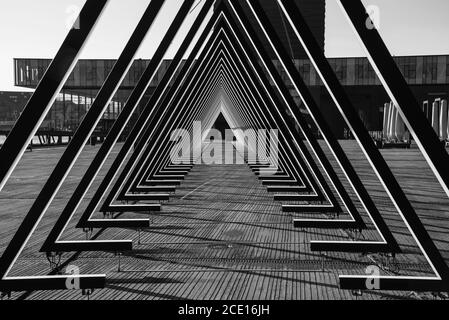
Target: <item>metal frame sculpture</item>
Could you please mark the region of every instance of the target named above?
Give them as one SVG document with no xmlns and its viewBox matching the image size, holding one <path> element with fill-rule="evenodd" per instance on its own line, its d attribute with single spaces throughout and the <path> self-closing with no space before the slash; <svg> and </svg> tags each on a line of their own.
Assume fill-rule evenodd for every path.
<svg viewBox="0 0 449 320">
<path fill-rule="evenodd" d="M 161 204 L 137 204 L 141 201 L 165 201 L 195 165 L 198 148 L 192 148 L 193 154 L 186 156 L 193 163 L 182 165 L 170 163 L 169 153 L 174 144 L 168 137 L 174 128 L 184 128 L 193 133 L 193 120 L 202 119 L 210 128 L 221 111 L 233 127 L 276 128 L 280 130 L 280 170 L 272 177 L 259 177 L 268 190 L 308 192 L 296 195 L 274 195 L 275 200 L 290 200 L 319 201 L 322 205 L 283 205 L 283 212 L 322 213 L 343 214 L 342 203 L 351 219 L 294 219 L 294 226 L 301 228 L 338 228 L 364 230 L 366 225 L 294 100 L 262 43 L 262 39 L 267 40 L 328 146 L 351 187 L 383 241 L 312 241 L 311 251 L 374 252 L 397 254 L 401 249 L 337 140 L 332 134 L 319 108 L 260 4 L 254 0 L 219 0 L 214 13 L 184 63 L 182 59 L 213 5 L 213 0 L 206 1 L 169 67 L 76 226 L 88 230 L 95 228 L 150 228 L 149 219 L 102 219 L 92 219 L 105 194 L 109 191 L 99 210 L 105 213 L 142 212 L 161 211 Z M 164 4 L 164 0 L 152 0 L 73 138 L 0 259 L 0 292 L 67 289 L 67 279 L 78 278 L 81 289 L 104 288 L 107 275 L 53 275 L 37 277 L 7 277 L 10 271 L 72 168 L 110 101 L 130 68 L 136 53 Z M 295 3 L 288 0 L 275 0 L 310 59 L 381 183 L 435 273 L 436 277 L 378 276 L 378 290 L 404 290 L 449 291 L 449 268 L 363 125 Z M 340 5 L 361 41 L 381 81 L 445 192 L 449 197 L 449 157 L 416 101 L 377 31 L 365 28 L 369 17 L 360 0 L 339 0 Z M 1 191 L 74 67 L 80 52 L 108 0 L 88 0 L 80 14 L 78 27 L 71 30 L 0 152 L 3 164 L 0 170 L 0 187 Z M 49 256 L 72 251 L 105 251 L 120 252 L 132 250 L 132 241 L 63 241 L 59 240 L 112 150 L 158 69 L 165 53 L 193 5 L 195 0 L 185 0 L 155 54 L 129 98 L 123 110 L 74 193 L 58 218 L 41 250 Z M 365 289 L 370 276 L 339 276 L 342 289 Z M 256 176 L 268 165 L 248 162 Z M 246 6 L 259 25 L 256 32 L 242 6 Z M 116 201 L 136 203 L 116 205 Z M 305 144 L 305 138 L 314 156 Z M 246 148 L 256 147 L 247 143 Z M 134 152 L 127 158 L 134 145 Z"/>
</svg>

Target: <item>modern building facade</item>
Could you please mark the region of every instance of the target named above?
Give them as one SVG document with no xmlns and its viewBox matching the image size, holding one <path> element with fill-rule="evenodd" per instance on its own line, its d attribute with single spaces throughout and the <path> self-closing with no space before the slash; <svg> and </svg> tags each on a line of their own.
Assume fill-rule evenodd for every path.
<svg viewBox="0 0 449 320">
<path fill-rule="evenodd" d="M 67 129 L 76 128 L 91 105 L 96 94 L 101 87 L 115 62 L 111 60 L 80 60 L 64 87 L 46 120 L 46 125 L 59 129 Z M 359 113 L 360 117 L 370 131 L 382 130 L 382 107 L 389 99 L 369 62 L 366 58 L 333 58 L 328 60 Z M 420 56 L 394 57 L 397 63 L 415 96 L 418 101 L 433 100 L 437 97 L 447 99 L 449 94 L 449 55 L 447 56 Z M 306 83 L 313 92 L 318 92 L 317 101 L 337 137 L 343 137 L 345 125 L 330 97 L 320 80 L 318 75 L 307 59 L 296 59 L 295 63 Z M 14 59 L 15 85 L 19 87 L 30 88 L 36 88 L 51 60 L 33 59 Z M 118 116 L 127 98 L 139 79 L 150 60 L 136 60 L 130 70 L 104 116 L 105 119 L 113 120 Z M 139 108 L 142 108 L 170 64 L 168 59 L 162 65 L 159 70 Z M 297 104 L 302 103 L 292 88 Z M 273 61 L 281 71 L 282 69 L 278 61 Z M 287 74 L 281 72 L 287 84 Z"/>
<path fill-rule="evenodd" d="M 5 122 L 9 122 L 8 123 L 16 121 L 19 116 L 23 108 L 26 104 L 30 98 L 32 94 L 31 92 L 10 92 L 4 91 L 0 93 L 0 123 Z"/>
</svg>

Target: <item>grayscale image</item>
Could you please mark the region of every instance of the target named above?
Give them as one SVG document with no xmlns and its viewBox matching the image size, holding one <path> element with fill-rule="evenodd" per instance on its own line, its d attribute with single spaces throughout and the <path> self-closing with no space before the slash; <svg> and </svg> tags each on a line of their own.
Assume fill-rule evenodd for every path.
<svg viewBox="0 0 449 320">
<path fill-rule="evenodd" d="M 0 2 L 0 295 L 2 300 L 81 301 L 165 300 L 174 315 L 195 319 L 229 316 L 268 318 L 284 308 L 275 302 L 326 301 L 449 300 L 449 1 L 443 0 L 17 0 Z"/>
</svg>

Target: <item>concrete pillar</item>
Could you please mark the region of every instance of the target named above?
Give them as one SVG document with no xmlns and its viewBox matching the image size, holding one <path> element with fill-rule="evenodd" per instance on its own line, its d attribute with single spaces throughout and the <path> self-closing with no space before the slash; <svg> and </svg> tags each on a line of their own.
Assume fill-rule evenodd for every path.
<svg viewBox="0 0 449 320">
<path fill-rule="evenodd" d="M 440 106 L 440 102 L 438 99 L 433 103 L 432 108 L 432 119 L 431 123 L 434 130 L 437 135 L 439 135 L 439 122 Z"/>
<path fill-rule="evenodd" d="M 383 138 L 386 139 L 388 135 L 389 123 L 390 103 L 385 103 L 384 107 L 383 122 Z"/>
<path fill-rule="evenodd" d="M 395 106 L 396 113 L 395 130 L 395 135 L 397 140 L 399 141 L 403 141 L 404 136 L 405 132 L 405 124 L 399 112 L 399 109 Z"/>
<path fill-rule="evenodd" d="M 449 109 L 448 102 L 447 100 L 443 100 L 443 101 L 446 105 L 448 108 L 448 113 L 447 128 L 447 139 L 449 142 Z"/>
<path fill-rule="evenodd" d="M 390 104 L 390 119 L 389 124 L 390 122 L 389 129 L 389 140 L 395 140 L 395 126 L 396 122 L 397 110 L 394 105 L 392 101 Z"/>
<path fill-rule="evenodd" d="M 448 138 L 448 109 L 447 100 L 443 100 L 441 101 L 440 114 L 440 139 L 443 140 L 447 140 Z"/>
<path fill-rule="evenodd" d="M 427 100 L 423 102 L 423 111 L 428 121 L 429 119 L 430 121 L 429 114 L 429 103 Z"/>
</svg>

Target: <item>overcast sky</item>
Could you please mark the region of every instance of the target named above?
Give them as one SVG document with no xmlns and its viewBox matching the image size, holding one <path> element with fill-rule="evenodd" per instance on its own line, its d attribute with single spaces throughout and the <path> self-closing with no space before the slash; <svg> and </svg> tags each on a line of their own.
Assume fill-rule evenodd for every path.
<svg viewBox="0 0 449 320">
<path fill-rule="evenodd" d="M 67 33 L 67 22 L 73 14 L 71 9 L 83 6 L 85 0 L 20 0 L 4 1 L 0 1 L 0 91 L 23 90 L 13 86 L 13 58 L 50 58 L 54 56 Z M 393 55 L 412 55 L 449 54 L 449 17 L 449 0 L 363 0 L 364 5 L 377 5 L 380 10 L 380 31 Z M 109 0 L 109 3 L 86 46 L 81 58 L 117 58 L 150 0 Z M 364 56 L 364 53 L 335 0 L 326 0 L 326 56 L 331 57 Z M 163 10 L 138 54 L 139 58 L 150 58 L 172 19 L 179 8 L 181 0 L 166 0 Z M 198 6 L 189 16 L 182 31 L 178 36 L 167 56 L 171 57 L 199 10 Z"/>
</svg>

